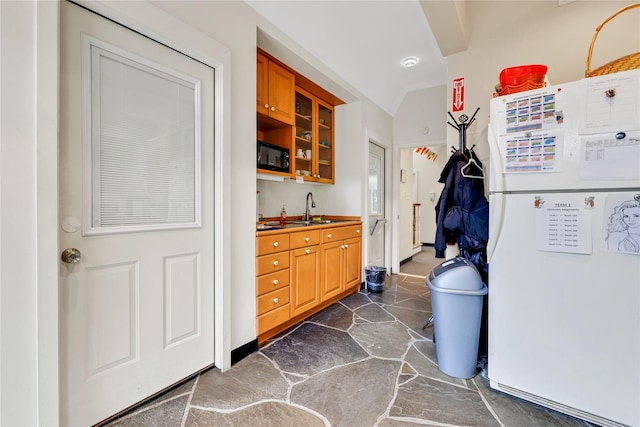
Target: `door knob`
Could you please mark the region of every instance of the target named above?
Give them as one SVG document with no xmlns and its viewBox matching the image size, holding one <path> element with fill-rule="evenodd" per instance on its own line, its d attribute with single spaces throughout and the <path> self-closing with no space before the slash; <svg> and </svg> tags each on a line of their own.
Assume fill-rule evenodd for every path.
<svg viewBox="0 0 640 427">
<path fill-rule="evenodd" d="M 66 263 L 71 263 L 71 264 L 79 262 L 81 258 L 81 254 L 79 250 L 75 248 L 67 248 L 62 252 L 61 257 L 62 261 Z"/>
</svg>

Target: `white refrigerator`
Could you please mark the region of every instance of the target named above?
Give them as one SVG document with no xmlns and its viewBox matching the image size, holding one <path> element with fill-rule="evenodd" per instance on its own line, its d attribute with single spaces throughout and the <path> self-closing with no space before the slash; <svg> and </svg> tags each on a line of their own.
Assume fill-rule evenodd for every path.
<svg viewBox="0 0 640 427">
<path fill-rule="evenodd" d="M 490 102 L 490 123 L 488 133 L 490 153 L 489 197 L 490 203 L 490 236 L 488 244 L 489 280 L 488 328 L 489 332 L 488 373 L 491 387 L 570 415 L 604 426 L 640 426 L 640 247 L 634 244 L 634 239 L 640 241 L 640 69 L 494 98 Z"/>
</svg>

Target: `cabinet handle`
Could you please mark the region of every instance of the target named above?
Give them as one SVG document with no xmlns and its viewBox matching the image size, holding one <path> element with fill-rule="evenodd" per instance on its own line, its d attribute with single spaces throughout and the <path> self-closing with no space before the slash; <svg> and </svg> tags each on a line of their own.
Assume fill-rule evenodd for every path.
<svg viewBox="0 0 640 427">
<path fill-rule="evenodd" d="M 273 280 L 273 284 L 276 285 L 280 284 L 279 283 L 279 281 L 280 280 L 277 279 Z"/>
<path fill-rule="evenodd" d="M 359 229 L 355 231 L 357 232 L 355 233 L 358 233 L 359 235 L 360 231 Z"/>
<path fill-rule="evenodd" d="M 310 249 L 308 249 L 304 252 L 307 254 L 310 254 L 311 253 Z"/>
<path fill-rule="evenodd" d="M 345 247 L 345 245 L 341 245 L 340 249 L 344 249 Z"/>
<path fill-rule="evenodd" d="M 263 105 L 265 106 L 264 107 L 267 109 L 269 108 L 269 104 L 267 103 Z"/>
<path fill-rule="evenodd" d="M 271 107 L 271 111 L 276 111 L 275 107 Z"/>
<path fill-rule="evenodd" d="M 332 234 L 328 234 L 327 237 L 327 238 L 331 239 L 329 238 L 332 238 Z"/>
<path fill-rule="evenodd" d="M 273 264 L 274 266 L 278 266 L 279 262 L 278 260 L 274 261 Z"/>
<path fill-rule="evenodd" d="M 311 241 L 310 240 L 310 237 L 306 237 L 305 240 L 307 242 Z"/>
<path fill-rule="evenodd" d="M 278 298 L 274 298 L 274 301 L 273 299 L 274 304 L 278 304 L 279 300 Z"/>
<path fill-rule="evenodd" d="M 348 243 L 347 245 L 346 243 L 344 246 L 345 249 L 349 247 Z"/>
<path fill-rule="evenodd" d="M 273 243 L 274 248 L 275 247 L 278 247 L 279 245 L 279 241 L 278 243 L 277 241 Z"/>
</svg>

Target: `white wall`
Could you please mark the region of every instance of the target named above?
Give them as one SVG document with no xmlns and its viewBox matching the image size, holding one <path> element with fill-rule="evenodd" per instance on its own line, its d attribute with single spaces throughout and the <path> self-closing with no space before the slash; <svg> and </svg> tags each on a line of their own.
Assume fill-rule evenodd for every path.
<svg viewBox="0 0 640 427">
<path fill-rule="evenodd" d="M 57 158 L 57 95 L 58 69 L 57 62 L 58 6 L 56 2 L 0 2 L 0 170 L 0 425 L 56 425 L 58 421 L 58 339 L 57 316 L 58 310 L 57 267 L 57 171 L 54 166 Z"/>
</svg>

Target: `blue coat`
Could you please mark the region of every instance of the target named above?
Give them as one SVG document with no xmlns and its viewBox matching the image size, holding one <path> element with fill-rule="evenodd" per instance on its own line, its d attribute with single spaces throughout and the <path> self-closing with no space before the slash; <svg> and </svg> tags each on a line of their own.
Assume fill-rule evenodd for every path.
<svg viewBox="0 0 640 427">
<path fill-rule="evenodd" d="M 489 208 L 488 202 L 484 194 L 484 179 L 462 177 L 461 169 L 469 162 L 467 156 L 457 151 L 449 160 L 442 172 L 439 182 L 444 183 L 444 187 L 436 207 L 436 223 L 435 250 L 437 258 L 444 258 L 447 244 L 457 243 L 460 251 L 460 255 L 470 260 L 478 269 L 484 280 L 487 272 L 486 257 L 486 245 L 488 240 Z M 481 164 L 473 152 L 470 153 L 481 168 Z"/>
</svg>

